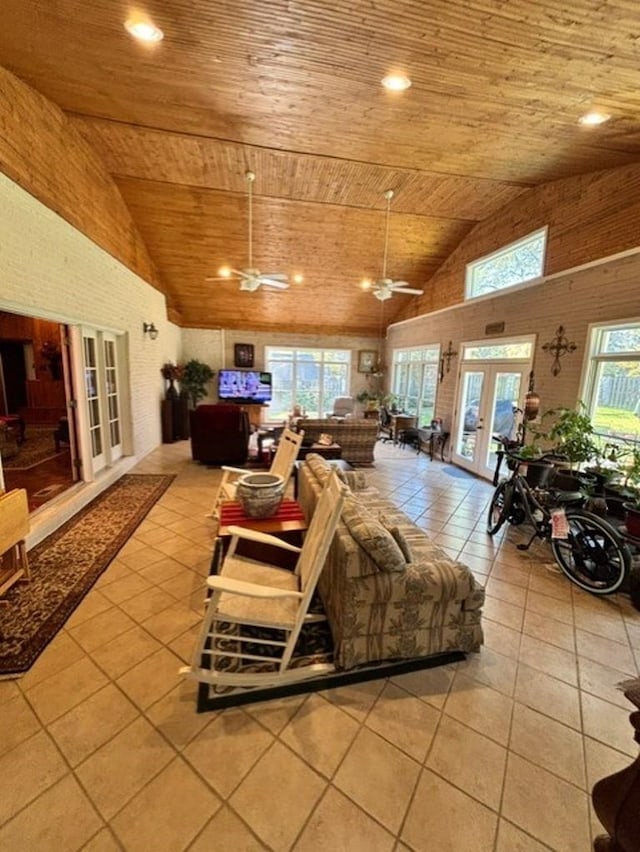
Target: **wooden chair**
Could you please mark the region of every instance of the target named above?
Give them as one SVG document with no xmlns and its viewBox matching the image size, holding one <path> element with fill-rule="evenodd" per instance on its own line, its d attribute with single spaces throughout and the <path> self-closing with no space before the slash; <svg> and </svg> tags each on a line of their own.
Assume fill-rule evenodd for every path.
<svg viewBox="0 0 640 852">
<path fill-rule="evenodd" d="M 0 494 L 0 595 L 4 594 L 17 580 L 30 580 L 30 575 L 25 540 L 29 530 L 29 513 L 26 489 L 15 489 L 9 492 Z"/>
<path fill-rule="evenodd" d="M 297 433 L 285 428 L 280 438 L 276 452 L 270 467 L 269 473 L 283 477 L 285 484 L 289 481 L 297 455 L 304 437 L 304 430 Z M 225 501 L 235 500 L 237 481 L 240 476 L 244 475 L 249 471 L 245 469 L 226 466 L 222 466 L 222 479 L 215 497 L 213 505 L 208 517 L 219 518 L 220 504 Z"/>
<path fill-rule="evenodd" d="M 201 682 L 218 686 L 248 689 L 284 685 L 333 671 L 333 663 L 288 668 L 303 623 L 324 620 L 326 616 L 307 612 L 339 519 L 347 489 L 334 471 L 327 480 L 301 548 L 269 535 L 239 527 L 231 527 L 232 539 L 219 574 L 208 578 L 211 592 L 191 666 L 181 668 L 181 672 Z M 291 571 L 239 555 L 236 546 L 243 539 L 299 553 L 295 569 Z M 235 633 L 220 630 L 222 623 L 235 625 Z M 274 634 L 263 632 L 256 635 L 256 628 L 273 628 Z"/>
</svg>

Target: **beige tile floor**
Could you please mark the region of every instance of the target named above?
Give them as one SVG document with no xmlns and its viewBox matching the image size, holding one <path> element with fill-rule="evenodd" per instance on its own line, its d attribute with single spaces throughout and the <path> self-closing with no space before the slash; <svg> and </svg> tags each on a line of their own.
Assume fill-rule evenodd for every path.
<svg viewBox="0 0 640 852">
<path fill-rule="evenodd" d="M 0 682 L 0 850 L 172 850 L 347 850 L 351 852 L 476 850 L 586 852 L 599 825 L 590 810 L 589 792 L 595 780 L 629 764 L 636 753 L 625 700 L 615 683 L 638 672 L 640 661 L 640 615 L 623 596 L 603 601 L 583 593 L 553 571 L 543 544 L 527 555 L 516 550 L 514 530 L 498 542 L 488 540 L 483 527 L 491 487 L 453 468 L 389 446 L 377 446 L 378 465 L 369 478 L 454 556 L 469 564 L 487 590 L 484 624 L 487 643 L 481 652 L 456 665 L 329 691 L 201 715 L 195 713 L 195 684 L 179 677 L 178 668 L 190 655 L 199 618 L 215 526 L 205 515 L 219 473 L 193 464 L 187 442 L 160 448 L 136 468 L 137 472 L 175 472 L 177 478 L 29 673 L 20 680 Z"/>
</svg>

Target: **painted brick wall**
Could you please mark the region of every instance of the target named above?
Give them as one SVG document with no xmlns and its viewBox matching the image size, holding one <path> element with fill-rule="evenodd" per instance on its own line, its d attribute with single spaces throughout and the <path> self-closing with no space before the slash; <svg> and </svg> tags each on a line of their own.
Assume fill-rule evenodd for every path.
<svg viewBox="0 0 640 852">
<path fill-rule="evenodd" d="M 574 405 L 578 398 L 590 323 L 640 318 L 640 252 L 576 272 L 555 277 L 549 280 L 508 293 L 450 308 L 425 316 L 391 326 L 387 342 L 388 350 L 438 342 L 444 350 L 451 339 L 453 349 L 460 351 L 460 343 L 486 339 L 485 324 L 504 321 L 505 328 L 501 338 L 535 333 L 537 337 L 534 363 L 536 390 L 540 395 L 542 410 L 561 405 Z M 459 357 L 451 360 L 451 370 L 439 386 L 436 412 L 448 425 L 452 422 L 459 362 Z M 542 345 L 552 340 L 559 325 L 565 326 L 567 338 L 578 345 L 576 351 L 561 358 L 561 373 L 556 377 L 551 375 L 552 357 L 542 350 Z"/>
<path fill-rule="evenodd" d="M 167 321 L 164 296 L 4 175 L 0 174 L 0 305 L 2 309 L 75 324 L 83 324 L 127 334 L 128 344 L 133 435 L 136 457 L 143 457 L 160 442 L 160 403 L 163 393 L 163 382 L 159 369 L 166 360 L 177 361 L 181 354 L 181 333 L 178 327 Z M 154 342 L 142 333 L 143 321 L 154 322 L 159 331 L 159 338 Z"/>
</svg>

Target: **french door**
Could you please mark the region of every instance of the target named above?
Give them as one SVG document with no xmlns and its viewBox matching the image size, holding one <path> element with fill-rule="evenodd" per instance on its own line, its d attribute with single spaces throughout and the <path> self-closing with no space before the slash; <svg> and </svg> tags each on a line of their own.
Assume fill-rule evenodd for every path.
<svg viewBox="0 0 640 852">
<path fill-rule="evenodd" d="M 89 329 L 82 329 L 82 346 L 84 385 L 84 394 L 86 405 L 86 430 L 89 440 L 83 460 L 85 471 L 85 478 L 90 478 L 89 471 L 94 475 L 123 456 L 120 389 L 117 338 L 112 334 Z"/>
<path fill-rule="evenodd" d="M 454 436 L 452 459 L 456 464 L 482 477 L 492 479 L 495 470 L 496 460 L 494 434 L 513 438 L 518 424 L 517 409 L 522 408 L 531 362 L 513 361 L 492 362 L 462 363 L 458 389 L 457 414 Z"/>
</svg>

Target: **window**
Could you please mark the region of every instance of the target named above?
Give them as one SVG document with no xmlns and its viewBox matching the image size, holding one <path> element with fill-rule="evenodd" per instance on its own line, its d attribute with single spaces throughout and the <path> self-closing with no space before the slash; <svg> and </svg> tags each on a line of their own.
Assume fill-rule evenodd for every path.
<svg viewBox="0 0 640 852">
<path fill-rule="evenodd" d="M 541 276 L 544 270 L 547 228 L 545 227 L 493 253 L 468 264 L 466 268 L 465 299 L 471 299 L 487 295 Z"/>
<path fill-rule="evenodd" d="M 270 413 L 270 420 L 285 420 L 295 404 L 300 405 L 306 414 L 312 417 L 323 417 L 331 410 L 334 399 L 339 396 L 345 396 L 349 394 L 351 353 L 347 350 L 311 349 L 275 347 L 265 347 L 266 369 L 273 373 L 273 395 Z"/>
<path fill-rule="evenodd" d="M 640 321 L 594 327 L 591 332 L 588 369 L 586 373 L 584 390 L 582 395 L 596 432 L 608 437 L 638 441 L 640 437 Z"/>
<path fill-rule="evenodd" d="M 429 426 L 434 416 L 438 377 L 439 355 L 439 345 L 433 345 L 415 349 L 393 350 L 393 369 L 392 392 L 396 399 L 396 404 L 401 410 L 417 416 L 418 424 Z"/>
</svg>

